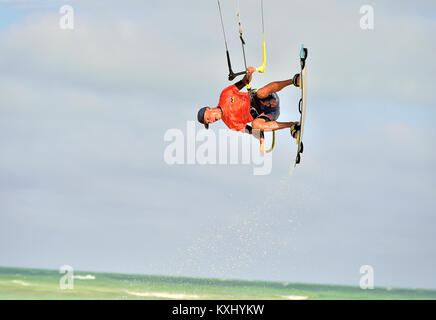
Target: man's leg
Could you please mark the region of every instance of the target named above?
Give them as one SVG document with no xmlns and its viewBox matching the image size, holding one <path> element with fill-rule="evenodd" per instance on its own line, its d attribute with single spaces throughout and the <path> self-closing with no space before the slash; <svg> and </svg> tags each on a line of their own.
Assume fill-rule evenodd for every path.
<svg viewBox="0 0 436 320">
<path fill-rule="evenodd" d="M 297 122 L 287 122 L 267 121 L 262 118 L 257 118 L 253 120 L 252 124 L 252 128 L 256 130 L 265 131 L 273 131 L 287 128 L 291 128 L 294 125 L 299 123 Z"/>
<path fill-rule="evenodd" d="M 253 129 L 257 130 L 266 131 L 272 131 L 284 129 L 291 128 L 299 122 L 281 122 L 275 121 L 278 117 L 278 113 L 277 116 L 272 118 L 271 116 L 263 117 L 262 116 L 253 120 L 252 125 Z M 257 90 L 257 97 L 260 99 L 264 99 L 273 93 L 277 92 L 290 85 L 293 85 L 295 80 L 297 88 L 299 85 L 299 74 L 296 74 L 292 79 L 281 81 L 272 82 L 268 84 L 262 88 Z"/>
<path fill-rule="evenodd" d="M 295 84 L 294 83 L 294 79 L 298 79 L 295 81 L 299 82 L 299 77 L 295 77 L 292 79 L 288 79 L 288 80 L 272 82 L 261 88 L 257 90 L 257 96 L 259 99 L 263 99 L 267 97 L 272 93 L 277 92 L 281 90 L 287 86 Z M 299 83 L 297 83 L 297 86 L 299 86 Z"/>
</svg>

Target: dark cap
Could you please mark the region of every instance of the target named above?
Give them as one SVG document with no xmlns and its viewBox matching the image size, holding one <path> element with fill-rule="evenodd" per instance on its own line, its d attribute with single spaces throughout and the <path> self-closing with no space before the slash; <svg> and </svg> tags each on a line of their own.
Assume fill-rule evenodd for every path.
<svg viewBox="0 0 436 320">
<path fill-rule="evenodd" d="M 209 128 L 209 124 L 205 124 L 204 121 L 204 116 L 205 112 L 207 109 L 207 107 L 202 107 L 204 108 L 201 108 L 198 112 L 197 118 L 200 123 L 204 124 L 205 128 L 207 129 Z"/>
</svg>

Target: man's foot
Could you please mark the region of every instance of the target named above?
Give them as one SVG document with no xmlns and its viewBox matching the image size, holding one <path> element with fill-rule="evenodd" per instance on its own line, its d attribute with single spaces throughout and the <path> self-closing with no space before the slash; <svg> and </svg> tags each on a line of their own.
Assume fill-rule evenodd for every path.
<svg viewBox="0 0 436 320">
<path fill-rule="evenodd" d="M 291 127 L 290 129 L 292 137 L 295 139 L 298 139 L 299 137 L 301 127 L 299 122 L 295 122 Z"/>
<path fill-rule="evenodd" d="M 293 82 L 294 86 L 299 87 L 300 87 L 300 78 L 301 78 L 299 73 L 297 74 L 295 74 L 293 78 Z"/>
</svg>

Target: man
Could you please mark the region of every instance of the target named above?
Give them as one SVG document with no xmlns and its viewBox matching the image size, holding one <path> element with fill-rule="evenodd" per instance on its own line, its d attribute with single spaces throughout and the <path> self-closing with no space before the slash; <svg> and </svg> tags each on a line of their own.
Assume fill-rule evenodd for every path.
<svg viewBox="0 0 436 320">
<path fill-rule="evenodd" d="M 252 74 L 257 70 L 253 67 L 249 67 L 244 78 L 238 82 L 224 89 L 221 93 L 218 106 L 214 108 L 206 107 L 200 109 L 198 113 L 198 121 L 203 124 L 207 130 L 210 124 L 221 119 L 232 130 L 244 132 L 255 135 L 261 142 L 261 152 L 264 153 L 264 144 L 263 131 L 273 131 L 287 128 L 291 128 L 291 133 L 294 138 L 298 137 L 300 127 L 298 122 L 278 122 L 277 120 L 280 114 L 279 98 L 277 92 L 290 85 L 300 87 L 300 75 L 296 74 L 292 79 L 270 83 L 258 90 L 249 90 L 249 92 L 241 92 L 240 90 L 251 82 Z M 251 122 L 252 126 L 247 124 Z"/>
</svg>

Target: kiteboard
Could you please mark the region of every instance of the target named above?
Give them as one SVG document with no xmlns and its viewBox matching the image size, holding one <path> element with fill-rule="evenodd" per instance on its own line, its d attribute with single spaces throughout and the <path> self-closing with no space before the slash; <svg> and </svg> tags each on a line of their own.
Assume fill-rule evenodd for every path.
<svg viewBox="0 0 436 320">
<path fill-rule="evenodd" d="M 306 115 L 306 103 L 307 81 L 307 76 L 306 59 L 308 54 L 308 50 L 302 45 L 300 52 L 300 64 L 301 68 L 300 79 L 301 97 L 299 101 L 298 107 L 300 115 L 300 131 L 299 135 L 296 140 L 296 144 L 298 145 L 297 154 L 294 167 L 299 164 L 301 159 L 301 155 L 304 149 L 302 138 L 303 139 L 304 128 Z"/>
</svg>

